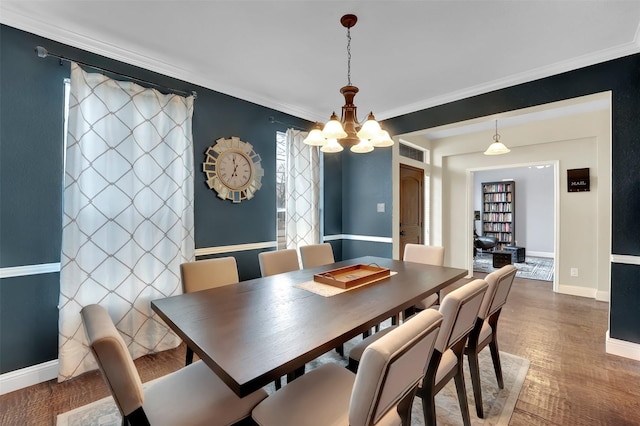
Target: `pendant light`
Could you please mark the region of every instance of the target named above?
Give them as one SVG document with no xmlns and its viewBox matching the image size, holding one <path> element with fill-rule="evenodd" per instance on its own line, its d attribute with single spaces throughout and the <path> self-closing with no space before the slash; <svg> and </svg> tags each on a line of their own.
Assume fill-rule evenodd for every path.
<svg viewBox="0 0 640 426">
<path fill-rule="evenodd" d="M 392 146 L 394 142 L 387 131 L 382 129 L 371 111 L 362 126 L 357 119 L 357 108 L 353 102 L 355 96 L 359 90 L 356 86 L 351 85 L 351 40 L 350 29 L 357 23 L 357 15 L 348 14 L 343 16 L 340 21 L 347 30 L 347 51 L 348 55 L 347 76 L 348 84 L 339 90 L 344 95 L 345 103 L 342 108 L 342 115 L 340 120 L 334 111 L 329 120 L 323 127 L 321 123 L 317 123 L 303 142 L 313 146 L 321 146 L 321 152 L 341 152 L 344 147 L 350 147 L 351 152 L 360 153 L 372 152 L 375 147 L 385 147 Z"/>
<path fill-rule="evenodd" d="M 511 150 L 504 145 L 504 144 L 499 141 L 500 137 L 498 133 L 497 126 L 497 119 L 495 123 L 496 128 L 495 133 L 493 137 L 494 141 L 487 149 L 484 153 L 484 155 L 499 155 L 508 153 Z"/>
</svg>

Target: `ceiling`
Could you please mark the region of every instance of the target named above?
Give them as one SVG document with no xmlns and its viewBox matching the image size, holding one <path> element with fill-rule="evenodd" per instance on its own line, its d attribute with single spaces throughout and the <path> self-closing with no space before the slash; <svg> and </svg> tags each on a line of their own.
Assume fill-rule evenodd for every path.
<svg viewBox="0 0 640 426">
<path fill-rule="evenodd" d="M 59 1 L 1 0 L 0 5 L 0 22 L 33 33 L 307 119 L 325 121 L 334 109 L 338 112 L 344 101 L 338 89 L 347 84 L 347 30 L 338 22 L 343 14 L 355 13 L 359 21 L 351 31 L 351 82 L 361 89 L 355 99 L 361 121 L 370 109 L 378 119 L 384 119 L 634 53 L 640 52 L 640 0 L 572 1 L 559 0 L 449 1 L 379 1 L 243 0 L 211 1 L 105 0 Z"/>
</svg>

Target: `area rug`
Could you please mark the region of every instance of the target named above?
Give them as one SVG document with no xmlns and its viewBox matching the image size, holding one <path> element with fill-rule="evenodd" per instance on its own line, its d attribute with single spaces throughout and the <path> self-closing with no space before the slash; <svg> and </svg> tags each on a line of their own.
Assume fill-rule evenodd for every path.
<svg viewBox="0 0 640 426">
<path fill-rule="evenodd" d="M 504 383 L 504 389 L 500 390 L 497 385 L 489 351 L 485 349 L 479 354 L 481 380 L 483 392 L 483 404 L 485 419 L 479 419 L 476 415 L 473 395 L 468 368 L 468 364 L 465 358 L 465 379 L 471 419 L 473 425 L 508 425 L 529 367 L 530 362 L 526 359 L 503 352 L 500 353 L 502 363 Z M 108 397 L 57 416 L 57 426 L 121 426 L 121 418 L 112 398 Z M 443 426 L 463 425 L 453 379 L 436 397 L 436 409 L 438 425 Z M 307 370 L 313 369 L 322 364 L 329 362 L 334 362 L 346 365 L 346 359 L 333 351 L 318 358 L 307 365 Z M 424 425 L 424 420 L 420 398 L 416 398 L 412 411 L 412 425 Z M 345 353 L 358 342 L 357 338 L 345 344 Z M 272 384 L 266 387 L 268 393 L 275 392 Z"/>
<path fill-rule="evenodd" d="M 532 257 L 526 255 L 525 262 L 521 263 L 514 263 L 514 265 L 517 269 L 516 277 L 521 278 L 545 281 L 553 281 L 554 273 L 554 262 L 553 258 Z M 474 259 L 474 271 L 489 273 L 494 271 L 499 268 L 493 268 L 493 258 L 491 253 L 478 253 Z"/>
</svg>

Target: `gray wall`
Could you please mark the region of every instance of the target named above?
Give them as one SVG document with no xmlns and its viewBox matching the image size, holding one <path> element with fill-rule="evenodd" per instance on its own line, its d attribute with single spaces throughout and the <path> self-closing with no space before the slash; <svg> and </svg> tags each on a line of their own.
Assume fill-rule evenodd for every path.
<svg viewBox="0 0 640 426">
<path fill-rule="evenodd" d="M 515 189 L 515 239 L 518 246 L 526 247 L 527 253 L 534 252 L 554 255 L 554 173 L 553 166 L 540 168 L 533 166 L 474 172 L 474 210 L 482 210 L 482 198 L 481 183 L 486 182 L 502 181 L 504 179 L 512 179 L 516 182 Z M 482 228 L 481 221 L 476 221 L 476 229 L 480 235 Z"/>
</svg>

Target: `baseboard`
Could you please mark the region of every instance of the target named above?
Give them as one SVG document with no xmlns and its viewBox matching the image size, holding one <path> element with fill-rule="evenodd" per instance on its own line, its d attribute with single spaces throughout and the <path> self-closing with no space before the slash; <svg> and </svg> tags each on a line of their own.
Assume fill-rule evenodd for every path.
<svg viewBox="0 0 640 426">
<path fill-rule="evenodd" d="M 536 257 L 547 258 L 553 258 L 555 257 L 553 252 L 544 252 L 532 251 L 526 250 L 525 255 L 526 253 L 526 256 Z"/>
<path fill-rule="evenodd" d="M 623 357 L 635 360 L 640 361 L 640 344 L 630 342 L 617 339 L 611 338 L 608 330 L 606 333 L 606 353 Z"/>
<path fill-rule="evenodd" d="M 27 367 L 0 375 L 0 395 L 1 395 L 57 378 L 58 374 L 58 359 L 32 366 Z"/>
<path fill-rule="evenodd" d="M 584 287 L 563 285 L 558 285 L 558 293 L 569 295 L 584 297 L 595 299 L 596 297 L 596 289 Z"/>
<path fill-rule="evenodd" d="M 596 295 L 595 298 L 597 301 L 610 302 L 610 292 L 608 291 L 596 291 Z"/>
</svg>

